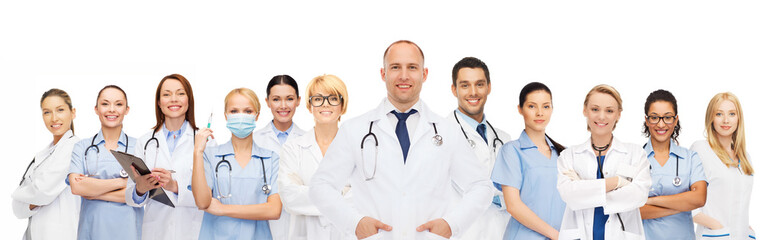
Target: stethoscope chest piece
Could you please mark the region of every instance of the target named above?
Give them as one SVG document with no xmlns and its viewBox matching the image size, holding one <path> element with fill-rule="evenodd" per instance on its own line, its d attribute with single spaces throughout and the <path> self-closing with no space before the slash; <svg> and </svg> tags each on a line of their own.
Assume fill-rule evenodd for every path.
<svg viewBox="0 0 762 240">
<path fill-rule="evenodd" d="M 122 178 L 126 178 L 128 177 L 128 173 L 123 169 L 121 170 L 120 171 L 120 177 Z"/>
<path fill-rule="evenodd" d="M 266 195 L 270 193 L 271 189 L 271 186 L 268 184 L 266 184 L 262 186 L 262 190 Z"/>
<path fill-rule="evenodd" d="M 441 135 L 437 134 L 432 138 L 433 145 L 434 144 L 436 146 L 441 146 L 443 143 L 443 139 Z"/>
<path fill-rule="evenodd" d="M 473 140 L 469 139 L 467 140 L 469 144 L 469 145 L 472 149 L 475 148 L 475 142 Z"/>
<path fill-rule="evenodd" d="M 680 186 L 682 182 L 681 183 L 681 178 L 678 176 L 676 176 L 673 180 L 673 185 L 677 187 L 678 186 Z"/>
</svg>

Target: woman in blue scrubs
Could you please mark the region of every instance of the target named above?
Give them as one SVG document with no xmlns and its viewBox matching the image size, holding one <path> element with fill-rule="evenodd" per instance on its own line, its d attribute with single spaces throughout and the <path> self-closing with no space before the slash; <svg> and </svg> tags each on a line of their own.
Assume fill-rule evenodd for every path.
<svg viewBox="0 0 762 240">
<path fill-rule="evenodd" d="M 702 163 L 697 153 L 686 148 L 677 145 L 680 128 L 676 98 L 667 90 L 658 90 L 651 93 L 648 97 L 645 104 L 645 110 L 644 135 L 651 137 L 644 147 L 650 164 L 652 183 L 646 205 L 640 208 L 647 239 L 695 239 L 694 228 L 691 211 L 704 205 L 707 191 L 707 183 Z"/>
<path fill-rule="evenodd" d="M 557 166 L 558 153 L 564 150 L 563 146 L 557 143 L 547 136 L 545 131 L 553 111 L 552 97 L 550 89 L 542 83 L 534 82 L 526 85 L 520 92 L 518 110 L 524 119 L 525 128 L 518 140 L 509 142 L 502 147 L 496 161 L 492 174 L 492 179 L 498 189 L 502 189 L 505 198 L 507 210 L 512 216 L 505 233 L 503 239 L 557 239 L 565 207 L 556 187 L 558 171 Z"/>
<path fill-rule="evenodd" d="M 260 147 L 253 141 L 252 132 L 254 130 L 260 109 L 258 98 L 254 92 L 246 88 L 239 88 L 231 91 L 225 98 L 225 115 L 228 128 L 232 134 L 230 141 L 217 147 L 206 147 L 206 141 L 213 131 L 207 127 L 198 131 L 193 155 L 192 190 L 197 207 L 205 211 L 200 232 L 199 239 L 272 239 L 272 237 L 267 220 L 279 219 L 282 206 L 276 182 L 277 178 L 279 157 L 275 152 Z"/>
<path fill-rule="evenodd" d="M 103 88 L 98 94 L 95 111 L 101 121 L 101 130 L 95 136 L 81 140 L 74 146 L 71 157 L 71 164 L 67 181 L 70 185 L 73 194 L 82 196 L 81 210 L 79 220 L 78 239 L 140 239 L 143 213 L 143 208 L 135 208 L 125 204 L 125 189 L 128 175 L 109 151 L 113 150 L 133 154 L 137 140 L 127 136 L 122 130 L 124 117 L 129 111 L 126 94 L 119 86 L 110 85 Z"/>
</svg>

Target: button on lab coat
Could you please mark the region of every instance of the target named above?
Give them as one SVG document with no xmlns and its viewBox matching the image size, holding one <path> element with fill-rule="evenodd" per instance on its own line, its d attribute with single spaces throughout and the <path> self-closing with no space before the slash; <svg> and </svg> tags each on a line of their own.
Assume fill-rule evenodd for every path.
<svg viewBox="0 0 762 240">
<path fill-rule="evenodd" d="M 12 204 L 14 213 L 19 219 L 28 218 L 28 231 L 25 239 L 76 239 L 80 206 L 80 197 L 72 194 L 70 188 L 64 181 L 69 171 L 72 149 L 79 139 L 73 135 L 71 131 L 67 131 L 56 145 L 51 144 L 35 156 L 35 162 L 30 166 L 23 183 L 12 194 Z M 39 205 L 34 209 L 29 211 L 29 204 Z"/>
<path fill-rule="evenodd" d="M 365 216 L 377 219 L 393 227 L 391 232 L 381 231 L 368 239 L 442 239 L 437 235 L 426 231 L 418 233 L 415 228 L 431 220 L 442 218 L 449 224 L 454 237 L 458 237 L 487 209 L 492 197 L 491 183 L 483 166 L 477 162 L 476 156 L 469 147 L 458 126 L 434 114 L 421 102 L 417 103 L 420 116 L 414 132 L 410 132 L 410 146 L 406 163 L 403 163 L 403 155 L 393 127 L 388 116 L 389 111 L 386 98 L 378 108 L 346 122 L 342 125 L 313 178 L 310 193 L 313 202 L 324 215 L 342 231 L 353 235 L 358 223 Z M 365 141 L 366 157 L 361 156 L 360 143 L 367 132 L 372 121 L 373 131 L 378 140 L 377 161 L 374 165 L 373 154 L 375 146 L 372 140 Z M 459 204 L 452 205 L 452 181 L 465 188 L 465 195 Z M 341 191 L 349 183 L 352 188 L 352 206 L 342 197 Z M 433 122 L 443 140 L 441 147 L 433 144 L 434 133 Z M 376 167 L 375 178 L 365 181 L 374 171 Z"/>
<path fill-rule="evenodd" d="M 490 204 L 488 210 L 476 220 L 476 222 L 463 234 L 462 239 L 502 239 L 511 216 L 507 211 L 505 207 L 505 203 L 502 192 L 496 188 L 492 188 L 494 196 L 500 197 L 501 208 L 494 204 Z M 495 162 L 496 157 L 502 146 L 501 141 L 495 141 L 495 134 L 490 126 L 485 123 L 485 130 L 487 142 L 485 142 L 475 129 L 465 121 L 460 114 L 455 114 L 451 111 L 447 116 L 447 120 L 453 123 L 458 124 L 456 120 L 456 115 L 463 130 L 475 144 L 473 148 L 467 143 L 468 148 L 472 150 L 477 156 L 478 163 L 482 165 L 487 175 L 491 175 Z M 510 137 L 511 136 L 499 129 L 495 128 L 500 140 L 504 143 L 511 141 Z M 452 184 L 455 189 L 456 198 L 462 198 L 462 194 L 463 190 L 458 185 Z M 494 141 L 496 145 L 495 149 L 492 145 Z M 459 137 L 466 138 L 461 133 Z"/>
<path fill-rule="evenodd" d="M 269 123 L 259 130 L 253 133 L 253 139 L 259 146 L 265 149 L 268 149 L 277 153 L 281 150 L 282 146 L 278 140 L 277 134 L 273 129 L 273 124 L 270 120 Z M 273 240 L 288 240 L 290 218 L 290 214 L 283 208 L 279 220 L 268 220 Z M 287 138 L 289 139 L 303 135 L 305 131 L 299 128 L 296 123 L 292 123 L 292 128 Z"/>
<path fill-rule="evenodd" d="M 278 183 L 280 190 L 280 195 L 283 202 L 285 210 L 291 215 L 288 240 L 314 240 L 345 239 L 355 237 L 353 236 L 342 236 L 341 232 L 332 224 L 326 219 L 314 205 L 308 195 L 311 184 L 311 179 L 323 157 L 322 153 L 319 146 L 316 141 L 314 130 L 310 130 L 305 134 L 301 136 L 290 138 L 284 145 L 280 153 L 281 158 L 280 163 Z"/>
<path fill-rule="evenodd" d="M 643 226 L 639 210 L 646 202 L 651 184 L 651 180 L 648 167 L 649 163 L 642 147 L 632 144 L 620 142 L 614 137 L 605 158 L 602 171 L 605 178 L 619 176 L 632 178 L 632 182 L 628 185 L 610 192 L 605 192 L 605 179 L 597 179 L 597 153 L 592 149 L 590 140 L 580 145 L 573 146 L 563 151 L 558 159 L 558 182 L 557 187 L 562 198 L 566 203 L 566 208 L 559 233 L 559 239 L 592 239 L 593 231 L 594 208 L 603 207 L 604 214 L 610 215 L 605 225 L 605 239 L 645 239 Z M 582 180 L 572 180 L 562 173 L 568 170 L 574 170 Z M 617 212 L 624 224 L 625 231 L 623 231 L 617 215 Z"/>
<path fill-rule="evenodd" d="M 128 205 L 138 207 L 145 206 L 142 228 L 142 239 L 146 240 L 151 239 L 197 239 L 200 230 L 203 212 L 197 208 L 191 191 L 189 187 L 191 181 L 194 143 L 194 131 L 189 124 L 184 124 L 183 132 L 172 154 L 170 154 L 166 138 L 167 133 L 162 128 L 154 135 L 158 141 L 158 150 L 155 139 L 146 148 L 146 143 L 151 138 L 153 130 L 139 138 L 135 149 L 135 156 L 142 158 L 150 169 L 157 168 L 162 168 L 175 171 L 171 177 L 177 181 L 178 194 L 165 189 L 165 191 L 175 206 L 174 208 L 146 197 L 144 201 L 137 203 L 133 200 L 133 194 L 137 197 L 134 182 L 130 178 L 125 193 L 125 200 Z"/>
</svg>

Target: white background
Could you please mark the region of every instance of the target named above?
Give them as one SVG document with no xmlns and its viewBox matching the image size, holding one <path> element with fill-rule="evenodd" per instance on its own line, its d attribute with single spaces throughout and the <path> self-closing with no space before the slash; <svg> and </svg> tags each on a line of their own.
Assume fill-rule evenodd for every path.
<svg viewBox="0 0 762 240">
<path fill-rule="evenodd" d="M 131 110 L 124 123 L 126 134 L 136 137 L 146 133 L 154 123 L 153 95 L 159 80 L 165 75 L 179 73 L 187 77 L 195 90 L 197 123 L 204 126 L 211 110 L 215 111 L 213 126 L 221 143 L 229 138 L 222 116 L 223 97 L 234 87 L 251 87 L 263 100 L 267 83 L 273 75 L 289 74 L 299 81 L 301 94 L 310 78 L 326 73 L 337 75 L 347 83 L 349 91 L 347 118 L 359 115 L 376 106 L 386 94 L 379 74 L 383 51 L 393 40 L 408 39 L 417 42 L 425 53 L 429 76 L 422 93 L 422 99 L 439 114 L 447 114 L 457 106 L 450 90 L 452 65 L 463 57 L 474 56 L 486 62 L 491 69 L 492 91 L 486 109 L 488 120 L 517 138 L 524 122 L 516 110 L 520 88 L 530 81 L 544 82 L 553 90 L 555 109 L 547 134 L 566 145 L 579 144 L 588 138 L 581 110 L 585 93 L 596 84 L 607 83 L 618 89 L 624 100 L 624 111 L 615 133 L 620 140 L 642 144 L 647 140 L 641 133 L 644 100 L 651 91 L 661 88 L 672 91 L 677 97 L 683 130 L 680 140 L 684 147 L 703 138 L 703 117 L 708 100 L 718 92 L 731 91 L 739 97 L 745 111 L 747 142 L 753 162 L 759 159 L 761 110 L 759 88 L 751 85 L 762 77 L 762 3 L 758 1 L 594 1 L 537 1 L 513 3 L 367 2 L 297 3 L 234 3 L 142 2 L 118 3 L 57 1 L 45 3 L 13 1 L 0 3 L 0 67 L 3 138 L 1 144 L 3 167 L 0 201 L 2 232 L 14 239 L 23 232 L 27 220 L 16 220 L 11 211 L 10 196 L 32 156 L 52 140 L 41 119 L 38 99 L 45 90 L 55 87 L 69 92 L 77 109 L 76 132 L 80 138 L 91 137 L 100 127 L 93 109 L 98 89 L 108 84 L 117 84 L 126 90 Z M 314 124 L 302 101 L 294 121 L 305 130 Z M 761 213 L 760 183 L 754 187 L 750 212 Z M 265 107 L 258 123 L 261 128 L 273 117 Z M 751 214 L 752 224 L 759 231 L 762 221 L 758 214 Z M 762 164 L 756 163 L 757 172 L 762 172 Z"/>
</svg>

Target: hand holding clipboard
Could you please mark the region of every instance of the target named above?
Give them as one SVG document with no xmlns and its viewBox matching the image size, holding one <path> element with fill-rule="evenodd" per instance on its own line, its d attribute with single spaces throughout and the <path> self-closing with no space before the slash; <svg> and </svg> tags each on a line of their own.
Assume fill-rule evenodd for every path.
<svg viewBox="0 0 762 240">
<path fill-rule="evenodd" d="M 165 181 L 171 181 L 171 177 L 169 175 L 171 170 L 165 170 L 161 169 L 152 175 L 152 173 L 148 168 L 143 160 L 133 155 L 112 150 L 111 152 L 128 175 L 130 179 L 136 182 L 148 180 L 150 184 L 148 185 L 158 185 L 155 188 L 148 190 L 149 198 L 160 202 L 169 206 L 174 207 L 172 200 L 167 195 L 164 189 L 159 185 L 161 181 L 161 177 L 156 177 L 157 173 L 159 176 L 164 175 L 165 177 Z M 137 189 L 139 194 L 141 192 L 136 185 L 136 191 Z"/>
</svg>

